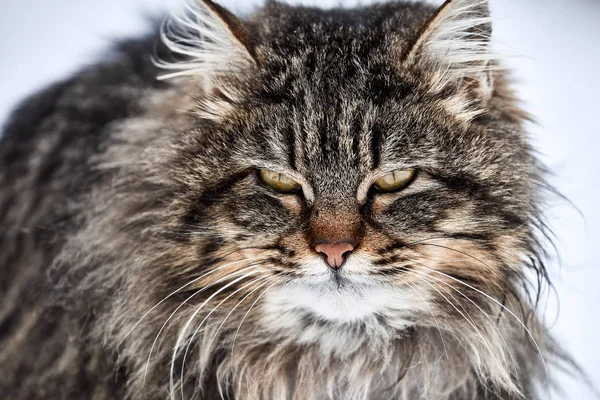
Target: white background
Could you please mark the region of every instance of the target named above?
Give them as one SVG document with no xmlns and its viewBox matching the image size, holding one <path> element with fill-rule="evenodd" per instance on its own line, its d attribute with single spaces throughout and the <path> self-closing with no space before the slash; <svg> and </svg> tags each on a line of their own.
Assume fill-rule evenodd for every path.
<svg viewBox="0 0 600 400">
<path fill-rule="evenodd" d="M 579 209 L 584 217 L 563 201 L 553 200 L 550 222 L 556 233 L 561 262 L 555 261 L 551 268 L 560 301 L 560 310 L 552 297 L 547 308 L 547 317 L 553 332 L 589 374 L 593 382 L 600 385 L 600 355 L 598 311 L 600 276 L 598 256 L 600 252 L 600 171 L 599 167 L 600 127 L 600 0 L 497 0 L 491 4 L 495 23 L 494 39 L 502 51 L 520 56 L 506 61 L 515 69 L 516 84 L 525 107 L 539 122 L 530 129 L 542 157 L 555 173 L 552 181 Z M 146 32 L 148 25 L 143 15 L 162 16 L 162 11 L 178 9 L 182 0 L 0 0 L 0 124 L 4 121 L 10 109 L 21 99 L 44 85 L 67 76 L 83 66 L 102 58 L 102 53 L 114 38 Z M 554 395 L 554 399 L 588 400 L 594 397 L 581 383 L 562 377 L 565 393 Z M 221 0 L 222 4 L 239 13 L 248 12 L 258 0 Z M 312 0 L 304 3 L 323 6 L 356 4 L 355 0 Z"/>
</svg>

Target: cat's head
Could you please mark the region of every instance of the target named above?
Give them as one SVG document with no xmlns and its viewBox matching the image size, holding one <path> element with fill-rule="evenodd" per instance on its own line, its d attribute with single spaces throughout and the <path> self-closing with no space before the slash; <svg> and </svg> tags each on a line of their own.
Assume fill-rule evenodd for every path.
<svg viewBox="0 0 600 400">
<path fill-rule="evenodd" d="M 397 324 L 414 324 L 414 314 L 424 311 L 452 285 L 463 291 L 472 289 L 452 281 L 457 278 L 501 301 L 506 286 L 521 272 L 523 258 L 528 256 L 536 207 L 535 190 L 537 171 L 520 127 L 522 115 L 515 107 L 489 46 L 491 27 L 487 1 L 475 0 L 450 0 L 434 14 L 426 6 L 389 4 L 373 6 L 360 11 L 323 11 L 271 3 L 246 24 L 208 0 L 198 8 L 198 31 L 167 29 L 166 43 L 175 51 L 187 55 L 187 60 L 165 65 L 203 88 L 196 108 L 197 122 L 181 151 L 179 172 L 186 192 L 180 230 L 198 233 L 199 252 L 210 266 L 215 259 L 236 263 L 224 269 L 229 272 L 252 271 L 277 285 L 265 295 L 266 310 L 274 315 L 296 313 L 330 321 L 351 322 L 374 316 L 395 316 Z M 192 40 L 199 31 L 203 39 Z"/>
</svg>

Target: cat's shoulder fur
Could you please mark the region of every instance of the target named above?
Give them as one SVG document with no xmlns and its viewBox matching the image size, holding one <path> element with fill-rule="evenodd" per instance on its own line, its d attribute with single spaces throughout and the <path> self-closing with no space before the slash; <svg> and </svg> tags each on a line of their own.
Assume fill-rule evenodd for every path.
<svg viewBox="0 0 600 400">
<path fill-rule="evenodd" d="M 70 233 L 77 229 L 80 197 L 107 181 L 106 174 L 92 168 L 90 164 L 96 155 L 110 146 L 110 136 L 116 124 L 139 114 L 143 108 L 142 103 L 148 94 L 165 90 L 169 85 L 156 80 L 158 71 L 149 58 L 159 48 L 159 54 L 165 54 L 155 34 L 145 38 L 120 42 L 96 65 L 87 68 L 69 79 L 51 86 L 28 98 L 16 108 L 3 129 L 0 144 L 0 216 L 2 223 L 0 234 L 0 296 L 2 300 L 0 314 L 0 397 L 15 399 L 50 398 L 83 398 L 114 399 L 123 396 L 122 381 L 125 372 L 115 368 L 116 353 L 89 342 L 85 337 L 86 326 L 94 320 L 93 310 L 87 315 L 74 316 L 66 312 L 57 293 L 60 276 L 50 276 L 52 261 Z"/>
</svg>

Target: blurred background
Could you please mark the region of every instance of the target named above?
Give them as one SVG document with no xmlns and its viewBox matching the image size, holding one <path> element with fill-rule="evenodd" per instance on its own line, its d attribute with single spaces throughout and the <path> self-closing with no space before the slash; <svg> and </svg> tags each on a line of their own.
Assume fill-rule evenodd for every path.
<svg viewBox="0 0 600 400">
<path fill-rule="evenodd" d="M 600 383 L 600 272 L 600 0 L 491 0 L 494 22 L 494 40 L 499 52 L 510 55 L 505 62 L 514 69 L 515 84 L 525 109 L 536 117 L 538 123 L 529 128 L 541 157 L 555 174 L 550 180 L 574 205 L 553 198 L 548 216 L 555 233 L 559 256 L 554 255 L 550 268 L 558 296 L 550 295 L 544 307 L 547 322 L 558 339 L 582 366 L 596 385 Z M 25 96 L 52 82 L 66 77 L 84 66 L 98 61 L 114 39 L 143 33 L 149 30 L 148 17 L 162 18 L 169 10 L 179 10 L 184 0 L 0 0 L 0 125 L 4 122 L 12 107 Z M 585 400 L 594 398 L 591 391 L 578 381 L 562 376 L 563 393 L 555 393 L 553 399 Z M 221 4 L 240 15 L 248 14 L 261 0 L 219 0 Z M 304 0 L 303 4 L 325 7 L 369 4 L 370 0 Z M 286 0 L 295 4 L 302 3 L 297 0 Z"/>
</svg>

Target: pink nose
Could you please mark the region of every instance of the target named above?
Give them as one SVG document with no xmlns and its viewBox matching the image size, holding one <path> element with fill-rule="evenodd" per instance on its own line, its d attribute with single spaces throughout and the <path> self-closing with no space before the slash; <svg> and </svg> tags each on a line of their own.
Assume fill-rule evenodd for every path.
<svg viewBox="0 0 600 400">
<path fill-rule="evenodd" d="M 343 264 L 345 260 L 345 256 L 354 249 L 354 246 L 349 243 L 330 244 L 326 243 L 324 244 L 319 244 L 315 246 L 315 251 L 322 253 L 326 255 L 326 261 L 329 266 L 336 270 L 340 268 Z"/>
</svg>

